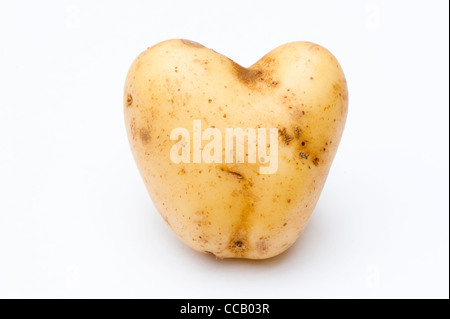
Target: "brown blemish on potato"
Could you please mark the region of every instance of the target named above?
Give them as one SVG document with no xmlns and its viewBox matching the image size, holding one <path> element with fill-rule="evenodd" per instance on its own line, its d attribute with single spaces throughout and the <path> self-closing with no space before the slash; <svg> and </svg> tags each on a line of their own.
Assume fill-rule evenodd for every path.
<svg viewBox="0 0 450 319">
<path fill-rule="evenodd" d="M 143 143 L 148 143 L 150 140 L 150 133 L 147 129 L 143 128 L 141 128 L 140 131 L 140 137 Z"/>
<path fill-rule="evenodd" d="M 337 95 L 340 95 L 342 91 L 342 88 L 340 84 L 336 82 L 336 83 L 333 84 L 333 89 Z"/>
<path fill-rule="evenodd" d="M 291 144 L 290 143 L 293 139 L 293 137 L 288 134 L 286 128 L 284 128 L 280 130 L 279 133 L 282 137 L 284 141 L 285 144 L 287 145 Z"/>
<path fill-rule="evenodd" d="M 257 81 L 262 79 L 263 72 L 260 70 L 256 70 L 249 68 L 247 68 L 243 67 L 231 60 L 230 60 L 232 64 L 232 69 L 237 78 L 243 83 L 248 86 L 255 83 Z"/>
<path fill-rule="evenodd" d="M 295 138 L 298 139 L 300 138 L 301 132 L 301 130 L 297 125 L 294 130 Z"/>
<path fill-rule="evenodd" d="M 320 161 L 319 158 L 318 159 L 317 157 L 313 159 L 313 164 L 316 166 L 318 166 Z"/>
<path fill-rule="evenodd" d="M 258 241 L 256 244 L 256 248 L 259 254 L 263 255 L 267 253 L 268 251 L 268 243 L 267 239 L 265 239 Z"/>
<path fill-rule="evenodd" d="M 243 198 L 247 201 L 247 204 L 242 211 L 239 223 L 236 227 L 236 231 L 231 237 L 228 246 L 231 251 L 235 257 L 245 257 L 249 249 L 248 240 L 248 229 L 250 229 L 249 221 L 249 217 L 254 211 L 254 205 L 251 205 L 252 199 L 246 198 L 248 199 Z"/>
<path fill-rule="evenodd" d="M 235 240 L 237 241 L 233 241 L 231 247 L 234 249 L 241 249 L 245 248 L 244 243 L 240 240 Z"/>
<path fill-rule="evenodd" d="M 300 154 L 299 154 L 301 158 L 308 159 L 308 157 L 304 152 L 300 152 Z"/>
<path fill-rule="evenodd" d="M 241 258 L 245 256 L 249 249 L 246 239 L 241 237 L 241 235 L 234 235 L 236 236 L 232 236 L 232 237 L 228 244 L 228 249 L 232 252 L 234 256 L 233 257 Z"/>
<path fill-rule="evenodd" d="M 240 180 L 245 179 L 242 174 L 239 173 L 231 170 L 225 167 L 221 167 L 220 170 L 227 173 L 231 176 L 235 178 Z"/>
<path fill-rule="evenodd" d="M 342 99 L 347 102 L 348 98 L 348 92 L 347 90 L 345 80 L 343 84 L 342 84 L 338 82 L 334 83 L 333 86 L 334 93 L 335 97 L 338 97 Z M 348 104 L 344 103 L 345 106 Z"/>
<path fill-rule="evenodd" d="M 245 197 L 247 197 L 251 199 L 255 202 L 260 200 L 260 198 L 252 193 L 248 191 L 242 191 L 242 195 Z M 250 204 L 253 206 L 254 204 L 255 203 Z"/>
<path fill-rule="evenodd" d="M 130 107 L 132 105 L 133 99 L 131 94 L 127 94 L 127 97 L 126 102 L 128 107 Z"/>
<path fill-rule="evenodd" d="M 183 39 L 182 38 L 182 43 L 188 46 L 199 48 L 203 48 L 204 46 L 199 43 L 198 43 L 194 41 Z"/>
<path fill-rule="evenodd" d="M 248 233 L 251 228 L 250 222 L 251 218 L 255 211 L 255 203 L 260 200 L 252 191 L 253 183 L 250 177 L 245 177 L 240 173 L 233 169 L 231 169 L 223 165 L 220 170 L 237 181 L 238 188 L 233 190 L 231 194 L 238 202 L 242 203 L 240 215 L 238 223 L 234 225 L 234 233 L 230 237 L 226 248 L 233 257 L 244 258 L 250 249 L 248 238 Z"/>
<path fill-rule="evenodd" d="M 178 175 L 182 175 L 186 174 L 186 172 L 184 168 L 182 168 L 178 173 Z"/>
</svg>

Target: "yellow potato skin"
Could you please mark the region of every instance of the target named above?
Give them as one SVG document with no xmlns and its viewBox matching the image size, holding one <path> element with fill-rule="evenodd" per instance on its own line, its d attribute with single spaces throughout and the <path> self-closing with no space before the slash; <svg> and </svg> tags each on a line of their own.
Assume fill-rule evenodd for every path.
<svg viewBox="0 0 450 319">
<path fill-rule="evenodd" d="M 234 258 L 265 259 L 279 254 L 292 245 L 304 229 L 317 202 L 336 152 L 346 121 L 348 101 L 346 80 L 339 64 L 330 52 L 318 45 L 306 42 L 288 43 L 273 50 L 249 68 L 243 68 L 227 58 L 195 42 L 184 40 L 169 40 L 151 47 L 138 56 L 128 72 L 124 93 L 124 109 L 126 129 L 133 154 L 141 175 L 156 208 L 178 237 L 195 250 L 211 253 L 220 258 Z M 202 128 L 215 127 L 224 132 L 225 128 L 279 128 L 279 162 L 277 174 L 261 175 L 259 171 L 260 164 L 239 163 L 227 164 L 174 164 L 170 159 L 170 151 L 175 142 L 170 140 L 171 129 L 180 127 L 188 129 L 192 133 L 192 122 L 198 119 L 202 121 Z"/>
</svg>

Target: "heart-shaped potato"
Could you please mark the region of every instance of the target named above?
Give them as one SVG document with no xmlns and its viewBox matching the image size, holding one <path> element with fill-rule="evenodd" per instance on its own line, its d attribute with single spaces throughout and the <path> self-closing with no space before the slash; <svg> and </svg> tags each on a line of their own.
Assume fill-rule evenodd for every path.
<svg viewBox="0 0 450 319">
<path fill-rule="evenodd" d="M 126 128 L 133 155 L 148 191 L 158 211 L 176 234 L 189 246 L 199 251 L 212 253 L 220 258 L 234 257 L 256 259 L 268 258 L 281 253 L 294 243 L 306 225 L 323 187 L 343 131 L 347 114 L 348 99 L 346 81 L 340 65 L 330 52 L 318 45 L 306 42 L 296 42 L 283 45 L 272 51 L 249 68 L 242 67 L 231 60 L 195 42 L 184 40 L 171 40 L 157 44 L 139 55 L 132 65 L 127 76 L 124 95 L 124 108 Z M 231 144 L 227 144 L 227 133 L 240 128 L 248 135 L 248 139 L 231 138 Z M 255 163 L 254 148 L 257 143 L 259 152 Z M 209 141 L 217 143 L 212 149 Z"/>
</svg>

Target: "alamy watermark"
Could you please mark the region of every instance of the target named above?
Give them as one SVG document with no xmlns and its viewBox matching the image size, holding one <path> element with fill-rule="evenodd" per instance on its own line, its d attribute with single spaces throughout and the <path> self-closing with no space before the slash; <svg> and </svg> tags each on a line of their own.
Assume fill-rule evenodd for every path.
<svg viewBox="0 0 450 319">
<path fill-rule="evenodd" d="M 170 135 L 170 139 L 177 141 L 172 147 L 170 153 L 170 157 L 173 163 L 206 163 L 244 163 L 247 156 L 247 163 L 260 163 L 260 174 L 273 174 L 277 172 L 278 168 L 278 128 L 260 128 L 256 129 L 252 128 L 225 128 L 223 136 L 221 131 L 217 128 L 213 127 L 206 128 L 202 133 L 201 120 L 193 120 L 192 135 L 192 161 L 191 158 L 191 135 L 187 128 L 177 128 L 173 129 Z M 210 141 L 205 145 L 202 149 L 202 141 Z M 247 154 L 245 151 L 245 141 L 247 141 Z M 269 136 L 269 143 L 267 143 L 267 132 Z M 225 147 L 223 149 L 223 138 Z"/>
</svg>

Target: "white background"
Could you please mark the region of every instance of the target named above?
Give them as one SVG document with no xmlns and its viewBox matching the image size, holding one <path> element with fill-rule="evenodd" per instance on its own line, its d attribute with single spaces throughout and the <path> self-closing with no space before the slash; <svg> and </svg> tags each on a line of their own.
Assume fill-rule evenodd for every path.
<svg viewBox="0 0 450 319">
<path fill-rule="evenodd" d="M 2 1 L 0 7 L 0 297 L 110 297 L 187 298 L 218 297 L 231 298 L 358 298 L 449 297 L 449 82 L 448 1 L 191 1 Z M 292 248 L 278 257 L 264 261 L 220 260 L 191 250 L 176 237 L 155 210 L 136 168 L 127 142 L 122 113 L 123 86 L 127 70 L 135 57 L 149 46 L 170 38 L 185 38 L 197 41 L 247 67 L 275 47 L 290 41 L 313 41 L 326 47 L 338 58 L 346 74 L 350 96 L 349 117 L 340 148 L 318 205 L 304 233 Z"/>
</svg>

